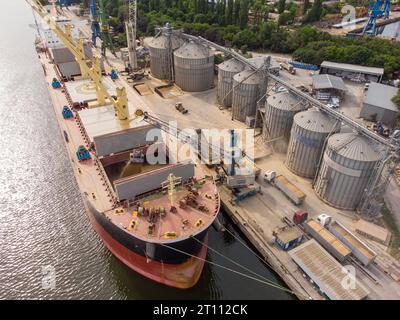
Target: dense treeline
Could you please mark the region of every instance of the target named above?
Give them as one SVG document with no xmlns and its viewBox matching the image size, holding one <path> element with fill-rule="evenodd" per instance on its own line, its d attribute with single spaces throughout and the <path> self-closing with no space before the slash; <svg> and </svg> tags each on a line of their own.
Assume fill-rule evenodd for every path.
<svg viewBox="0 0 400 320">
<path fill-rule="evenodd" d="M 315 0 L 313 4 L 306 0 L 301 8 L 291 1 L 285 0 L 279 0 L 275 5 L 269 5 L 264 1 L 257 0 L 138 0 L 138 30 L 139 36 L 152 35 L 155 27 L 163 25 L 170 21 L 175 28 L 183 28 L 188 33 L 202 36 L 223 45 L 231 45 L 244 51 L 249 50 L 269 50 L 275 52 L 292 54 L 296 60 L 319 65 L 324 60 L 358 64 L 377 67 L 384 67 L 387 76 L 400 69 L 400 44 L 376 38 L 348 38 L 335 36 L 322 32 L 311 26 L 306 22 L 317 21 L 329 10 L 334 10 L 323 6 L 323 0 Z M 118 35 L 117 40 L 121 46 L 125 45 L 124 23 L 127 13 L 126 0 L 109 0 L 110 23 Z M 278 21 L 270 20 L 267 15 L 272 12 L 281 13 Z M 87 6 L 87 0 L 82 0 L 83 6 Z M 297 25 L 291 24 L 297 20 Z M 299 20 L 299 16 L 305 16 Z"/>
</svg>

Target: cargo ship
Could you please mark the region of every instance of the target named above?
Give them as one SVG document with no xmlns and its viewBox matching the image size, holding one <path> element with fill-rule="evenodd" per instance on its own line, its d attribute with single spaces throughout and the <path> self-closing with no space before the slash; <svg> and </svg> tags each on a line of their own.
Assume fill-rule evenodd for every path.
<svg viewBox="0 0 400 320">
<path fill-rule="evenodd" d="M 177 161 L 163 141 L 146 141 L 151 130 L 159 130 L 139 117 L 134 117 L 128 121 L 120 121 L 116 116 L 114 107 L 110 104 L 94 107 L 90 104 L 96 100 L 96 91 L 91 80 L 75 75 L 63 76 L 60 64 L 73 62 L 56 61 L 68 57 L 68 49 L 59 45 L 51 47 L 46 38 L 35 40 L 36 51 L 43 68 L 49 92 L 56 115 L 83 199 L 83 203 L 91 223 L 106 246 L 117 259 L 136 272 L 147 278 L 166 285 L 183 289 L 193 287 L 200 278 L 206 257 L 209 228 L 217 218 L 220 208 L 220 198 L 213 178 L 204 174 L 190 159 Z M 117 89 L 106 75 L 103 81 L 111 92 Z M 153 157 L 162 158 L 167 161 L 154 163 L 149 160 Z M 136 110 L 128 103 L 129 114 L 134 115 Z"/>
</svg>

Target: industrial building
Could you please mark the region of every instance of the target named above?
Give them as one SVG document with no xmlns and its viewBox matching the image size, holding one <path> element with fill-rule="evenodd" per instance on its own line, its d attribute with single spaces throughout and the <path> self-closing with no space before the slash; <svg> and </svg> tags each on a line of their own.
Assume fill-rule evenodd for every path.
<svg viewBox="0 0 400 320">
<path fill-rule="evenodd" d="M 316 173 L 323 149 L 324 143 L 328 135 L 335 132 L 337 127 L 336 121 L 330 118 L 325 114 L 317 109 L 309 109 L 309 110 L 297 113 L 294 117 L 285 164 L 291 171 L 298 175 L 308 178 L 313 178 Z"/>
<path fill-rule="evenodd" d="M 266 99 L 265 106 L 264 124 L 263 129 L 263 134 L 265 141 L 282 140 L 288 143 L 290 135 L 290 132 L 293 122 L 294 115 L 298 112 L 303 111 L 304 109 L 303 103 L 293 94 L 286 92 L 280 92 L 270 96 Z M 276 151 L 283 151 L 284 148 L 278 150 Z"/>
<path fill-rule="evenodd" d="M 168 80 L 172 78 L 172 74 L 171 68 L 173 68 L 173 60 L 172 53 L 178 48 L 184 44 L 184 40 L 172 32 L 172 28 L 167 24 L 166 27 L 161 29 L 161 33 L 157 36 L 146 40 L 146 45 L 149 49 L 150 55 L 150 66 L 151 74 L 156 78 L 163 80 Z"/>
<path fill-rule="evenodd" d="M 217 92 L 217 96 L 218 102 L 221 106 L 228 107 L 232 106 L 232 99 L 233 79 L 234 75 L 244 70 L 245 67 L 243 63 L 233 58 L 223 62 L 218 65 L 218 75 Z"/>
<path fill-rule="evenodd" d="M 263 80 L 261 76 L 256 72 L 252 70 L 245 69 L 241 72 L 233 76 L 232 110 L 232 118 L 240 121 L 245 122 L 247 117 L 255 116 L 257 107 L 257 102 L 260 98 L 262 94 Z"/>
<path fill-rule="evenodd" d="M 320 67 L 320 74 L 328 74 L 336 76 L 354 81 L 361 82 L 380 82 L 382 78 L 384 73 L 384 69 L 382 68 L 368 67 L 357 65 L 341 63 L 337 63 L 328 61 L 323 61 Z"/>
<path fill-rule="evenodd" d="M 312 86 L 313 92 L 317 98 L 317 99 L 322 100 L 328 100 L 332 97 L 336 97 L 343 98 L 347 90 L 346 86 L 341 78 L 327 74 L 322 74 L 318 75 L 314 75 L 312 78 Z"/>
<path fill-rule="evenodd" d="M 365 287 L 357 280 L 356 281 L 355 289 L 346 289 L 342 284 L 344 275 L 343 272 L 343 266 L 338 262 L 320 245 L 313 239 L 312 239 L 289 251 L 289 255 L 306 276 L 311 279 L 323 296 L 331 300 L 361 300 L 367 298 L 369 293 Z"/>
<path fill-rule="evenodd" d="M 318 175 L 314 184 L 314 188 L 317 194 L 322 200 L 335 207 L 346 210 L 355 210 L 359 205 L 363 195 L 373 173 L 377 163 L 381 160 L 382 156 L 373 143 L 365 137 L 355 133 L 337 133 L 328 138 L 326 149 L 324 153 Z"/>
<path fill-rule="evenodd" d="M 364 220 L 360 219 L 354 223 L 353 226 L 354 231 L 359 234 L 374 241 L 378 242 L 385 245 L 388 245 L 390 241 L 391 237 L 391 233 L 385 228 Z"/>
<path fill-rule="evenodd" d="M 368 120 L 379 121 L 390 126 L 394 125 L 396 121 L 396 117 L 399 112 L 399 110 L 395 104 L 391 100 L 397 93 L 399 89 L 391 86 L 385 85 L 378 83 L 370 83 L 369 87 L 367 91 L 364 99 L 362 108 L 360 113 L 360 117 Z"/>
<path fill-rule="evenodd" d="M 175 50 L 173 54 L 174 58 L 175 78 L 175 82 L 182 90 L 190 92 L 198 92 L 210 89 L 214 86 L 214 55 L 213 51 L 206 47 L 193 41 L 189 41 L 181 46 L 179 49 Z"/>
</svg>

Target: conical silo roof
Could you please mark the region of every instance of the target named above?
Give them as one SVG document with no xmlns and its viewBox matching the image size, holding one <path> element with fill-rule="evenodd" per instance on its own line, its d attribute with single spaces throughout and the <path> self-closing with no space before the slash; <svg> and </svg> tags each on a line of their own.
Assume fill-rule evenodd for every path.
<svg viewBox="0 0 400 320">
<path fill-rule="evenodd" d="M 261 79 L 257 72 L 255 72 L 252 70 L 244 70 L 239 73 L 235 75 L 233 77 L 235 81 L 239 83 L 250 84 L 260 84 L 261 80 Z"/>
<path fill-rule="evenodd" d="M 360 135 L 356 133 L 339 133 L 331 136 L 328 140 L 328 147 L 335 151 L 335 152 L 343 157 L 353 160 L 368 162 L 372 161 L 376 161 L 381 160 L 382 156 L 369 139 Z"/>
<path fill-rule="evenodd" d="M 241 72 L 244 68 L 244 67 L 243 63 L 233 58 L 230 59 L 219 64 L 218 67 L 221 70 L 229 72 L 236 73 Z"/>
<path fill-rule="evenodd" d="M 335 125 L 335 121 L 331 118 L 322 112 L 316 109 L 312 108 L 302 112 L 297 113 L 294 117 L 294 123 L 304 129 L 310 131 L 322 133 L 327 133 L 331 132 Z"/>
<path fill-rule="evenodd" d="M 289 111 L 297 111 L 302 109 L 303 107 L 299 100 L 295 96 L 288 92 L 280 92 L 272 95 L 267 98 L 267 103 L 273 107 L 277 108 L 277 109 Z"/>
<path fill-rule="evenodd" d="M 208 58 L 213 56 L 213 52 L 208 48 L 200 44 L 198 44 L 192 41 L 188 42 L 187 42 L 174 52 L 174 56 L 187 59 L 197 59 Z"/>
</svg>

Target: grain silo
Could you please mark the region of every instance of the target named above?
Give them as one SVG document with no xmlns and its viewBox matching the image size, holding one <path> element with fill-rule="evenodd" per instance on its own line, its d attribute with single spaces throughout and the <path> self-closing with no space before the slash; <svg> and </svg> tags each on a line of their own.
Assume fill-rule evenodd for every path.
<svg viewBox="0 0 400 320">
<path fill-rule="evenodd" d="M 233 76 L 233 80 L 232 101 L 232 115 L 233 119 L 245 122 L 247 116 L 253 116 L 256 114 L 257 102 L 260 97 L 260 87 L 262 80 L 258 73 L 252 70 L 247 69 Z"/>
<path fill-rule="evenodd" d="M 265 103 L 265 111 L 263 133 L 265 141 L 269 141 L 280 138 L 285 141 L 289 141 L 290 132 L 295 114 L 303 110 L 303 104 L 292 94 L 288 92 L 279 92 L 268 97 Z"/>
<path fill-rule="evenodd" d="M 207 90 L 213 87 L 214 83 L 214 53 L 208 48 L 192 41 L 189 41 L 174 52 L 175 82 L 183 91 L 195 92 Z"/>
<path fill-rule="evenodd" d="M 218 101 L 221 106 L 228 107 L 232 105 L 232 97 L 233 79 L 234 75 L 244 70 L 245 67 L 243 63 L 233 58 L 225 61 L 218 65 L 218 74 L 217 93 L 217 97 Z"/>
<path fill-rule="evenodd" d="M 325 140 L 330 133 L 334 133 L 337 126 L 335 121 L 322 112 L 316 109 L 309 109 L 309 110 L 297 113 L 294 117 L 285 164 L 293 172 L 298 175 L 308 178 L 312 178 L 315 176 L 317 168 L 323 149 Z"/>
<path fill-rule="evenodd" d="M 173 66 L 172 59 L 172 52 L 181 46 L 185 41 L 172 32 L 172 28 L 167 24 L 161 31 L 160 35 L 156 37 L 150 38 L 146 43 L 149 49 L 150 53 L 150 64 L 151 74 L 156 78 L 163 80 L 172 79 L 172 74 L 171 70 Z"/>
<path fill-rule="evenodd" d="M 353 210 L 357 208 L 361 200 L 367 186 L 370 178 L 374 171 L 374 167 L 381 158 L 381 155 L 374 144 L 367 138 L 355 133 L 339 133 L 331 136 L 328 140 L 322 163 L 316 180 L 314 186 L 316 193 L 326 202 L 335 207 L 346 210 Z"/>
</svg>

